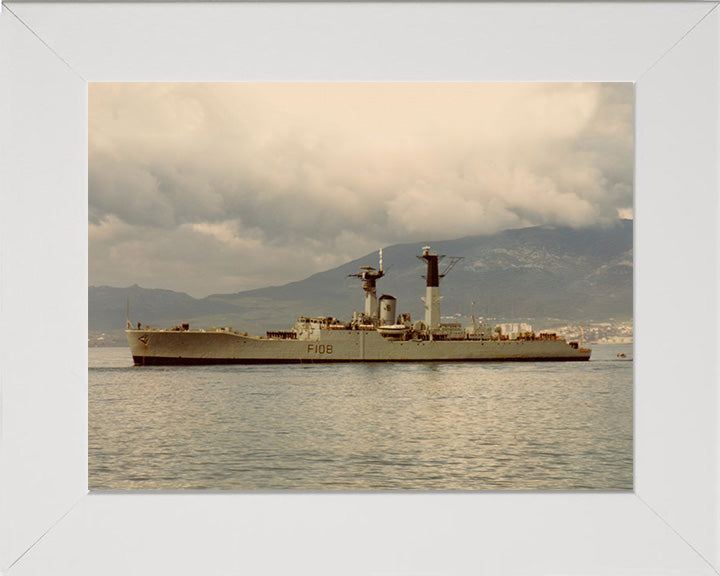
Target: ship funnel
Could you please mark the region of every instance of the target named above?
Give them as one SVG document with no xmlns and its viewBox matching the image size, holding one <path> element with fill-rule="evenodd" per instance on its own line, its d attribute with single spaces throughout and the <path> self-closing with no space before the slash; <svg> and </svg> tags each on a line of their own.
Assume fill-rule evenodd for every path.
<svg viewBox="0 0 720 576">
<path fill-rule="evenodd" d="M 383 295 L 379 298 L 380 318 L 380 325 L 385 326 L 394 325 L 396 316 L 396 300 L 393 296 L 387 295 Z"/>
</svg>

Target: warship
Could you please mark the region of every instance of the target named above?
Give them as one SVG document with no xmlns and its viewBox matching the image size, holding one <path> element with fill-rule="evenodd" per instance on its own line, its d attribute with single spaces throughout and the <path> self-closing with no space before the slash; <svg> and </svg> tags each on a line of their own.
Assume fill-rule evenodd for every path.
<svg viewBox="0 0 720 576">
<path fill-rule="evenodd" d="M 507 334 L 472 316 L 470 325 L 464 328 L 460 323 L 442 323 L 440 315 L 440 281 L 461 258 L 448 256 L 443 273 L 439 273 L 439 263 L 443 258 L 426 245 L 418 257 L 426 262 L 425 319 L 412 322 L 410 313 L 397 314 L 397 300 L 388 294 L 377 296 L 377 281 L 384 276 L 381 249 L 378 268 L 365 266 L 352 276 L 360 279 L 365 296 L 364 312 L 354 312 L 350 321 L 344 322 L 334 317 L 299 317 L 291 330 L 270 331 L 264 336 L 241 333 L 228 327 L 192 330 L 187 322 L 169 329 L 131 327 L 128 315 L 126 334 L 135 366 L 166 365 L 239 364 L 362 362 L 534 361 L 588 361 L 592 350 L 582 347 L 582 335 L 579 341 L 568 341 L 554 333 L 529 331 Z"/>
</svg>

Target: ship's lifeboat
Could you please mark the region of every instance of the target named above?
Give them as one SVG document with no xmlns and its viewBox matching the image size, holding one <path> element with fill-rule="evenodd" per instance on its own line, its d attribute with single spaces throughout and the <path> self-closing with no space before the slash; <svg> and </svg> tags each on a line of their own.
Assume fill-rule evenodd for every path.
<svg viewBox="0 0 720 576">
<path fill-rule="evenodd" d="M 377 332 L 386 338 L 391 339 L 404 340 L 411 330 L 411 327 L 400 324 L 394 325 L 386 325 L 377 327 Z"/>
</svg>

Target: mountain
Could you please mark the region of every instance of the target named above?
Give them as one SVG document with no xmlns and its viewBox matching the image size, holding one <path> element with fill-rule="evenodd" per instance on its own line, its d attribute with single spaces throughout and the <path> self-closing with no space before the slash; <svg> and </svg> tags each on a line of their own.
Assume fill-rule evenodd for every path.
<svg viewBox="0 0 720 576">
<path fill-rule="evenodd" d="M 422 246 L 429 245 L 440 254 L 463 257 L 441 282 L 442 316 L 469 317 L 473 300 L 476 315 L 492 318 L 497 321 L 530 320 L 540 324 L 555 321 L 600 321 L 632 318 L 633 256 L 633 221 L 621 220 L 611 227 L 579 230 L 565 227 L 535 227 L 503 231 L 490 236 L 473 236 L 453 240 L 416 242 L 383 248 L 385 277 L 378 281 L 378 295 L 390 294 L 398 298 L 398 311 L 410 312 L 413 319 L 424 318 L 423 303 L 425 262 L 416 258 Z M 168 290 L 143 289 L 136 285 L 127 288 L 89 287 L 89 327 L 91 331 L 116 331 L 125 328 L 126 298 L 130 300 L 130 321 L 159 327 L 188 322 L 196 326 L 232 326 L 237 330 L 260 334 L 266 331 L 289 328 L 298 316 L 333 316 L 349 320 L 353 310 L 362 310 L 364 305 L 360 279 L 347 277 L 361 266 L 377 266 L 376 252 L 297 282 L 231 294 L 216 294 L 200 299 Z"/>
</svg>

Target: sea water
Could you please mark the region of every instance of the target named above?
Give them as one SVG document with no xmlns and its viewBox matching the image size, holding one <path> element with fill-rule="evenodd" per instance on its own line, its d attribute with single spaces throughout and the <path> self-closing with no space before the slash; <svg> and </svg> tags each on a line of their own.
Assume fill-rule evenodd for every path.
<svg viewBox="0 0 720 576">
<path fill-rule="evenodd" d="M 633 376 L 632 345 L 595 345 L 590 362 L 490 363 L 412 363 L 171 367 L 135 367 L 128 348 L 89 348 L 89 488 L 96 490 L 557 490 L 631 490 L 633 486 Z"/>
</svg>

